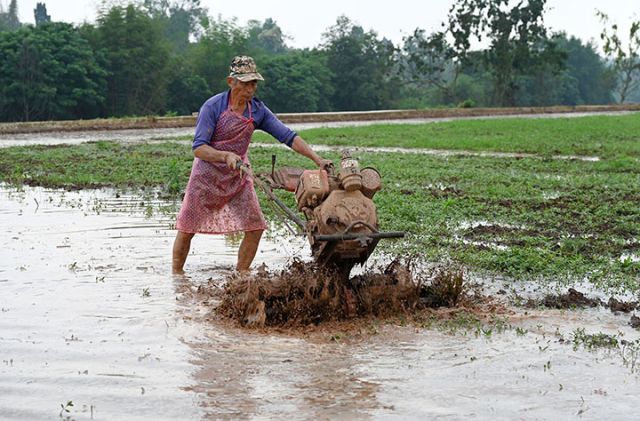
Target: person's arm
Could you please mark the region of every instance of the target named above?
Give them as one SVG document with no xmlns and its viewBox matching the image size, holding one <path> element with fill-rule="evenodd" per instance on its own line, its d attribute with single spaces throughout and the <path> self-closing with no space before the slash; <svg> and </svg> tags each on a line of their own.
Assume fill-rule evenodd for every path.
<svg viewBox="0 0 640 421">
<path fill-rule="evenodd" d="M 258 128 L 265 131 L 273 136 L 280 142 L 290 147 L 296 152 L 310 159 L 321 168 L 325 169 L 333 163 L 329 160 L 323 159 L 295 132 L 282 123 L 262 102 L 256 102 L 256 114 L 258 114 L 256 121 Z"/>
<path fill-rule="evenodd" d="M 296 135 L 293 140 L 291 147 L 294 151 L 310 159 L 319 167 L 325 169 L 329 165 L 333 163 L 329 160 L 323 159 L 298 135 Z"/>
<path fill-rule="evenodd" d="M 232 169 L 235 169 L 237 161 L 241 160 L 241 157 L 234 153 L 229 151 L 220 151 L 206 144 L 204 144 L 194 149 L 193 153 L 196 157 L 203 160 L 211 162 L 215 162 L 226 163 L 227 166 Z"/>
</svg>

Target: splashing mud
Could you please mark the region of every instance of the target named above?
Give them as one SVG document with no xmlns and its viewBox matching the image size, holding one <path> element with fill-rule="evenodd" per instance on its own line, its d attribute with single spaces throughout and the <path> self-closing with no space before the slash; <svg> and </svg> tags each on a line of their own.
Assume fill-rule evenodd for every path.
<svg viewBox="0 0 640 421">
<path fill-rule="evenodd" d="M 461 269 L 441 266 L 425 271 L 417 272 L 411 260 L 406 262 L 396 259 L 385 266 L 371 269 L 348 279 L 339 274 L 310 263 L 296 260 L 279 272 L 270 272 L 264 266 L 252 274 L 232 274 L 222 281 L 210 279 L 207 286 L 198 288 L 198 292 L 209 298 L 214 298 L 220 303 L 214 310 L 219 316 L 237 321 L 244 327 L 284 326 L 288 327 L 317 325 L 323 322 L 373 317 L 382 318 L 398 316 L 420 318 L 427 309 L 459 306 L 467 311 L 475 309 L 481 303 L 485 304 L 491 299 L 477 295 L 470 295 Z"/>
<path fill-rule="evenodd" d="M 296 261 L 278 274 L 272 274 L 263 269 L 255 275 L 242 276 L 230 279 L 223 293 L 219 313 L 237 320 L 246 325 L 256 325 L 260 326 L 317 324 L 323 321 L 346 319 L 353 316 L 369 314 L 380 315 L 409 310 L 416 307 L 419 301 L 420 285 L 393 268 L 379 274 L 364 274 L 346 282 L 338 275 L 300 261 Z"/>
</svg>

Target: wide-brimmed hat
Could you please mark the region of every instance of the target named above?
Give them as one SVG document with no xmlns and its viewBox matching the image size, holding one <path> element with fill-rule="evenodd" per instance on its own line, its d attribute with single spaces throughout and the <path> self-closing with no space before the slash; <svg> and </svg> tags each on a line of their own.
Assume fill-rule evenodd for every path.
<svg viewBox="0 0 640 421">
<path fill-rule="evenodd" d="M 243 82 L 246 82 L 254 80 L 258 80 L 263 81 L 264 79 L 261 74 L 257 72 L 257 68 L 255 62 L 253 58 L 248 56 L 237 56 L 233 58 L 230 67 L 230 72 L 229 76 L 237 79 Z"/>
</svg>

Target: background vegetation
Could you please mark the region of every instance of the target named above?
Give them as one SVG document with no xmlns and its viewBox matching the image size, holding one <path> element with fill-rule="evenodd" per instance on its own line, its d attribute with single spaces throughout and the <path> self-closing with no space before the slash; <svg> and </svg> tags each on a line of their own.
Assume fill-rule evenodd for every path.
<svg viewBox="0 0 640 421">
<path fill-rule="evenodd" d="M 23 25 L 18 20 L 16 1 L 11 0 L 6 11 L 0 6 L 0 121 L 50 120 L 159 114 L 188 114 L 197 111 L 206 98 L 226 88 L 225 81 L 231 57 L 240 54 L 254 55 L 266 79 L 258 94 L 275 112 L 298 112 L 360 110 L 446 106 L 517 106 L 599 104 L 640 99 L 639 25 L 634 23 L 629 34 L 619 34 L 616 26 L 601 12 L 605 57 L 598 54 L 595 45 L 562 33 L 549 34 L 544 25 L 546 0 L 530 0 L 516 3 L 505 0 L 458 0 L 451 9 L 440 32 L 428 33 L 419 27 L 398 46 L 341 15 L 325 32 L 323 44 L 311 49 L 290 48 L 282 30 L 272 18 L 243 25 L 211 15 L 197 0 L 160 0 L 102 1 L 96 23 L 77 26 L 53 21 L 41 5 L 36 11 L 36 25 Z M 480 37 L 489 44 L 483 51 L 471 48 Z"/>
</svg>

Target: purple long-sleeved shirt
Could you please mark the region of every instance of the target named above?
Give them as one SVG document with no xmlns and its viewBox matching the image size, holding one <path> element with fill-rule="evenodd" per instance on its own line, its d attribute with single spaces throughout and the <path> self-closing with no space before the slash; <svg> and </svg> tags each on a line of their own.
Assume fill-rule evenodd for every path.
<svg viewBox="0 0 640 421">
<path fill-rule="evenodd" d="M 218 119 L 228 106 L 230 90 L 220 93 L 208 99 L 201 107 L 196 124 L 195 135 L 192 147 L 193 150 L 204 144 L 211 145 L 216 143 L 213 137 Z M 262 130 L 270 134 L 280 142 L 286 144 L 290 148 L 296 135 L 296 133 L 281 122 L 262 101 L 254 97 L 251 101 L 251 110 L 255 128 Z M 249 118 L 248 107 L 244 111 L 245 117 Z"/>
</svg>

